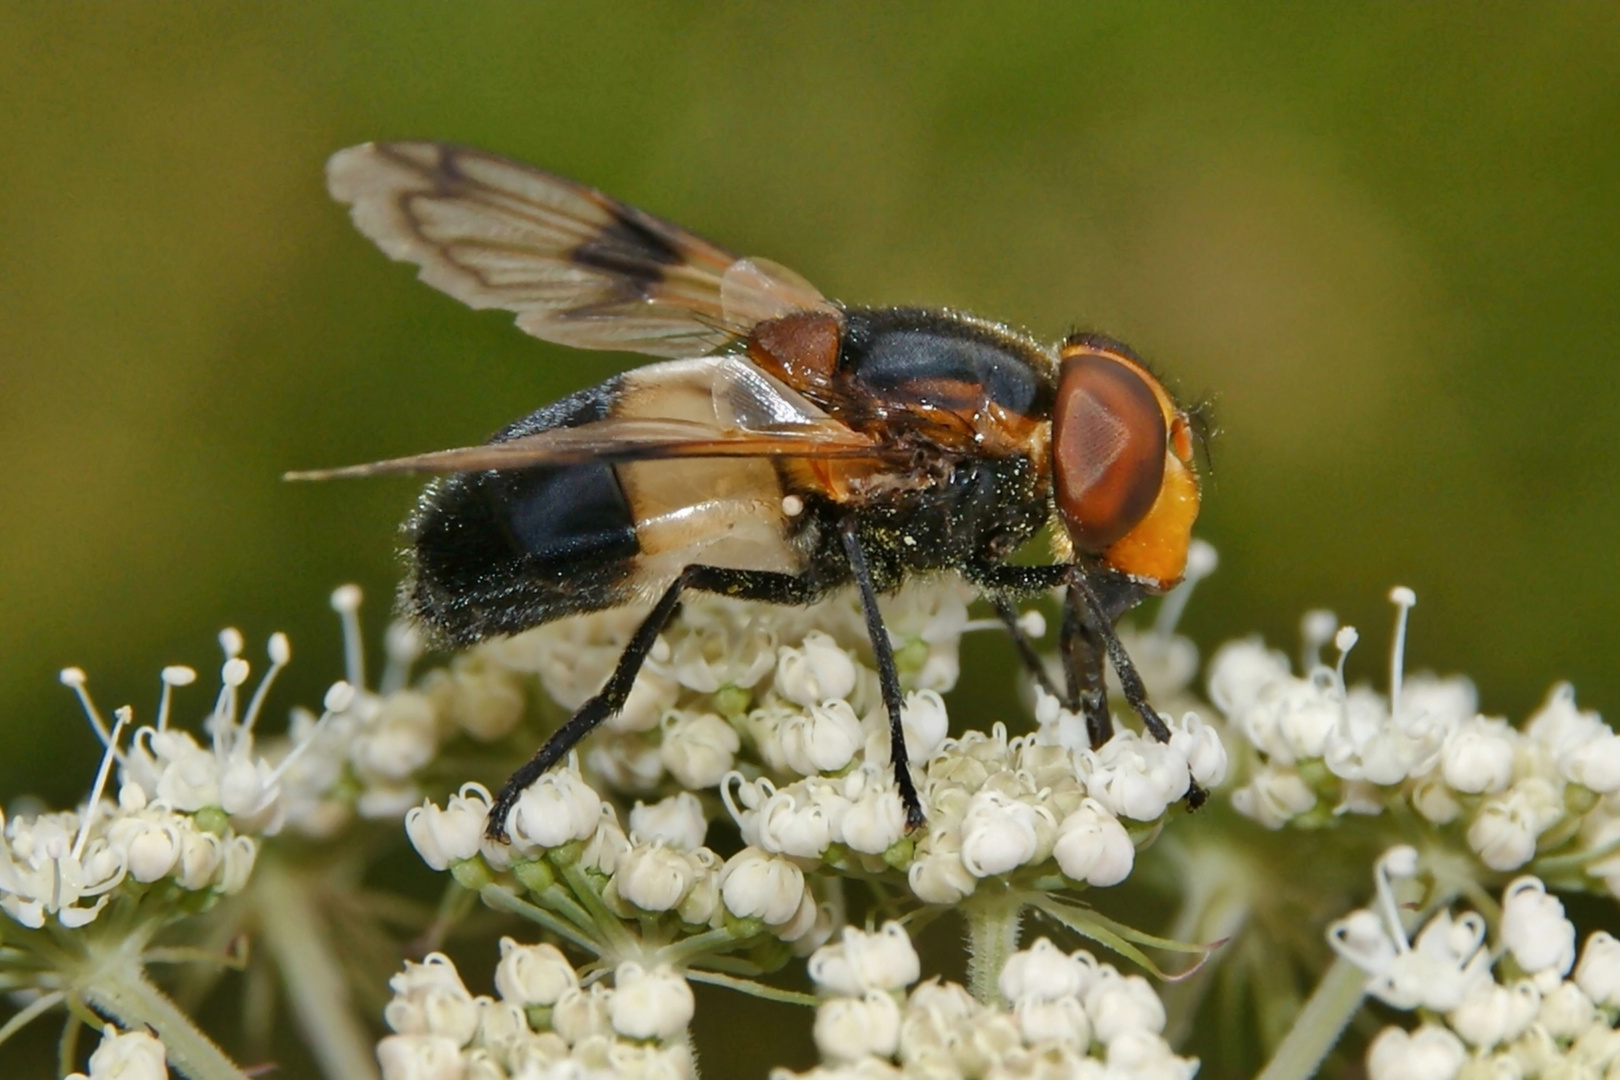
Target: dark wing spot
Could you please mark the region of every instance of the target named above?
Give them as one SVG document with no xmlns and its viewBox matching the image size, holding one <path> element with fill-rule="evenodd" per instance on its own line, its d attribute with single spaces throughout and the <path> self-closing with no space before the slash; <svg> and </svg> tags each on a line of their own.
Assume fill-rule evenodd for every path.
<svg viewBox="0 0 1620 1080">
<path fill-rule="evenodd" d="M 660 267 L 680 264 L 683 260 L 679 251 L 654 228 L 630 215 L 622 207 L 612 210 L 615 220 L 572 251 L 568 257 L 577 265 L 620 276 L 644 289 L 663 280 L 664 274 Z"/>
</svg>

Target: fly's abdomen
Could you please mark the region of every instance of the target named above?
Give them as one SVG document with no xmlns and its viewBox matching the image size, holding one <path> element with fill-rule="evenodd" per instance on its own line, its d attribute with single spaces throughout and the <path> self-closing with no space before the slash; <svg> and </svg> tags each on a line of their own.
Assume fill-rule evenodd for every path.
<svg viewBox="0 0 1620 1080">
<path fill-rule="evenodd" d="M 633 510 L 612 464 L 593 462 L 452 475 L 432 485 L 424 493 L 408 528 L 413 540 L 414 571 L 405 589 L 406 602 L 414 614 L 452 643 L 463 644 L 532 627 L 565 614 L 601 609 L 623 603 L 631 594 L 639 547 Z M 605 418 L 613 404 L 618 380 L 572 395 L 512 425 L 493 439 L 497 442 L 556 427 L 575 427 Z"/>
</svg>

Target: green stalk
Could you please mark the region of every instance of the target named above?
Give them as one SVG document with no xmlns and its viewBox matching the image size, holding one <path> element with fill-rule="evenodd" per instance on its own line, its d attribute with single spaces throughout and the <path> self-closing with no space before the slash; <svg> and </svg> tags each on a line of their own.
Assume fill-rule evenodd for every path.
<svg viewBox="0 0 1620 1080">
<path fill-rule="evenodd" d="M 280 971 L 290 1009 L 324 1073 L 335 1080 L 374 1080 L 379 1076 L 372 1041 L 357 1014 L 326 923 L 321 917 L 308 881 L 300 880 L 296 872 L 265 850 L 259 858 L 253 882 L 254 897 L 259 909 L 259 926 L 266 945 Z"/>
<path fill-rule="evenodd" d="M 1334 963 L 1318 984 L 1285 1038 L 1256 1080 L 1306 1080 L 1314 1075 L 1360 1006 L 1367 977 L 1366 972 L 1341 956 Z"/>
<path fill-rule="evenodd" d="M 1004 893 L 995 897 L 970 903 L 963 909 L 968 925 L 968 987 L 975 999 L 987 1005 L 1006 1004 L 1001 998 L 998 983 L 1001 970 L 1018 945 L 1022 906 L 1020 898 Z"/>
<path fill-rule="evenodd" d="M 146 978 L 137 953 L 122 951 L 97 968 L 82 991 L 84 999 L 99 1012 L 111 1017 L 125 1030 L 150 1030 L 163 1042 L 170 1064 L 189 1080 L 248 1080 L 247 1075 L 236 1065 L 166 996 Z"/>
</svg>

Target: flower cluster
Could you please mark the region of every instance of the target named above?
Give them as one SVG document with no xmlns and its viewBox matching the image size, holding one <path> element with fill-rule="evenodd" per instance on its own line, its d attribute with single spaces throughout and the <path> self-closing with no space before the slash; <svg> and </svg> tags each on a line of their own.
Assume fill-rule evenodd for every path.
<svg viewBox="0 0 1620 1080">
<path fill-rule="evenodd" d="M 616 1080 L 682 1080 L 695 1074 L 687 1030 L 694 1011 L 694 996 L 686 980 L 666 966 L 648 967 L 630 961 L 612 970 L 612 987 L 602 980 L 586 983 L 558 950 L 550 945 L 523 945 L 504 937 L 494 980 L 496 995 L 471 995 L 449 957 L 435 952 L 420 963 L 410 963 L 389 981 L 393 994 L 383 1015 L 391 1032 L 377 1046 L 383 1080 L 506 1080 L 510 1077 L 612 1076 Z"/>
<path fill-rule="evenodd" d="M 510 844 L 492 844 L 482 837 L 489 792 L 469 784 L 441 806 L 426 800 L 407 814 L 407 832 L 426 862 L 475 888 L 496 887 L 569 920 L 608 956 L 624 955 L 604 914 L 656 928 L 657 941 L 728 931 L 714 951 L 734 951 L 760 933 L 808 954 L 832 931 L 825 884 L 846 873 L 886 881 L 928 904 L 954 904 L 987 880 L 1032 892 L 1118 883 L 1130 872 L 1136 851 L 1194 782 L 1213 787 L 1225 776 L 1226 758 L 1217 736 L 1191 713 L 1175 724 L 1167 745 L 1125 731 L 1096 752 L 1071 736 L 1084 726 L 1049 697 L 1040 700 L 1037 731 L 1011 738 L 1002 725 L 952 738 L 940 691 L 954 681 L 968 593 L 959 581 L 913 582 L 885 608 L 910 674 L 902 724 L 929 827 L 909 836 L 891 769 L 888 721 L 873 669 L 864 660 L 865 624 L 848 595 L 803 610 L 696 596 L 660 639 L 626 709 L 578 760 L 545 775 L 523 792 L 507 822 Z M 560 621 L 482 649 L 486 670 L 532 669 L 563 706 L 575 706 L 599 688 L 636 623 L 616 610 Z M 727 859 L 704 844 L 712 812 L 723 805 L 744 845 Z M 669 790 L 676 792 L 658 801 L 637 802 L 626 826 L 613 792 Z M 719 802 L 692 794 L 718 786 Z"/>
<path fill-rule="evenodd" d="M 1162 1037 L 1166 1011 L 1144 978 L 1124 975 L 1083 950 L 1066 955 L 1044 938 L 1009 957 L 999 976 L 1000 1003 L 979 1002 L 960 985 L 934 978 L 915 986 L 920 976 L 919 960 L 902 926 L 892 922 L 872 934 L 846 927 L 839 942 L 822 947 L 810 960 L 809 971 L 821 995 L 813 1031 L 824 1064 L 801 1075 L 778 1070 L 774 1080 L 903 1077 L 971 1077 L 989 1079 L 1036 1076 L 1087 1078 L 1130 1077 L 1145 1080 L 1189 1080 L 1199 1063 L 1175 1055 Z"/>
<path fill-rule="evenodd" d="M 387 662 L 376 690 L 368 687 L 358 615 L 362 592 L 349 584 L 332 592 L 331 603 L 343 622 L 347 684 L 353 691 L 329 716 L 320 719 L 306 710 L 294 709 L 290 733 L 295 743 L 312 743 L 313 749 L 290 767 L 285 780 L 288 823 L 303 835 L 328 839 L 353 818 L 396 821 L 423 798 L 425 778 L 449 742 L 463 736 L 488 744 L 511 733 L 528 708 L 524 676 L 492 661 L 487 647 L 462 654 L 410 685 L 410 670 L 423 650 L 419 634 L 406 622 L 390 625 L 385 641 Z"/>
<path fill-rule="evenodd" d="M 1409 942 L 1402 923 L 1396 889 L 1417 874 L 1419 859 L 1414 849 L 1400 846 L 1386 853 L 1377 867 L 1377 910 L 1360 909 L 1331 926 L 1329 939 L 1337 951 L 1369 974 L 1367 992 L 1396 1009 L 1422 1010 L 1429 1019 L 1413 1030 L 1392 1026 L 1383 1030 L 1368 1047 L 1367 1068 L 1373 1080 L 1434 1080 L 1592 1076 L 1613 1076 L 1620 1067 L 1620 944 L 1607 932 L 1592 933 L 1577 957 L 1575 927 L 1539 879 L 1524 875 L 1504 888 L 1494 948 L 1487 943 L 1487 920 L 1473 911 L 1454 918 L 1448 910 L 1435 914 Z"/>
<path fill-rule="evenodd" d="M 1305 619 L 1306 674 L 1294 676 L 1285 657 L 1254 639 L 1230 643 L 1215 654 L 1208 673 L 1209 698 L 1248 745 L 1245 783 L 1232 795 L 1235 807 L 1268 828 L 1323 824 L 1342 814 L 1378 814 L 1399 801 L 1434 826 L 1456 834 L 1491 871 L 1508 872 L 1554 854 L 1620 896 L 1620 737 L 1595 713 L 1578 709 L 1571 686 L 1559 684 L 1522 729 L 1479 713 L 1474 686 L 1464 677 L 1403 676 L 1405 620 L 1416 599 L 1408 589 L 1396 589 L 1391 595 L 1399 610 L 1388 697 L 1363 686 L 1345 687 L 1344 662 L 1358 635 L 1350 627 L 1336 628 L 1332 614 L 1315 611 Z M 1319 649 L 1331 639 L 1340 651 L 1335 667 L 1318 662 Z"/>
<path fill-rule="evenodd" d="M 78 694 L 88 719 L 104 745 L 104 755 L 90 797 L 79 810 L 0 818 L 0 908 L 19 925 L 37 930 L 51 920 L 70 929 L 88 925 L 117 897 L 138 902 L 164 882 L 178 895 L 207 898 L 240 891 L 248 881 L 258 853 L 258 838 L 279 831 L 285 815 L 283 779 L 309 743 L 295 743 L 276 765 L 256 752 L 254 730 L 267 690 L 291 654 L 284 636 L 277 634 L 269 641 L 270 668 L 244 708 L 241 689 L 250 675 L 240 634 L 229 630 L 220 635 L 226 656 L 215 706 L 203 724 L 210 742 L 202 746 L 191 733 L 170 725 L 172 690 L 196 681 L 193 669 L 175 666 L 163 669 L 161 701 L 153 724 L 136 727 L 126 749 L 121 743 L 134 718 L 129 707 L 118 708 L 113 725 L 107 724 L 88 693 L 86 674 L 75 667 L 62 671 L 61 680 Z M 349 698 L 347 685 L 339 683 L 328 694 L 329 707 L 340 710 Z M 104 798 L 116 763 L 119 775 L 116 801 Z M 148 913 L 158 921 L 181 910 L 173 905 Z"/>
</svg>

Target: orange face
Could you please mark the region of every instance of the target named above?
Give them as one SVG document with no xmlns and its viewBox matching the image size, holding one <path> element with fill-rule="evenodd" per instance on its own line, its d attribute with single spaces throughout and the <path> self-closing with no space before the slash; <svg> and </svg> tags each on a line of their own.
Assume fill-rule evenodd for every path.
<svg viewBox="0 0 1620 1080">
<path fill-rule="evenodd" d="M 1058 511 L 1076 551 L 1096 557 L 1105 565 L 1157 590 L 1169 589 L 1181 578 L 1199 502 L 1198 478 L 1192 467 L 1193 448 L 1189 421 L 1156 378 L 1116 344 L 1087 336 L 1076 336 L 1063 343 L 1052 431 L 1054 478 Z"/>
</svg>

